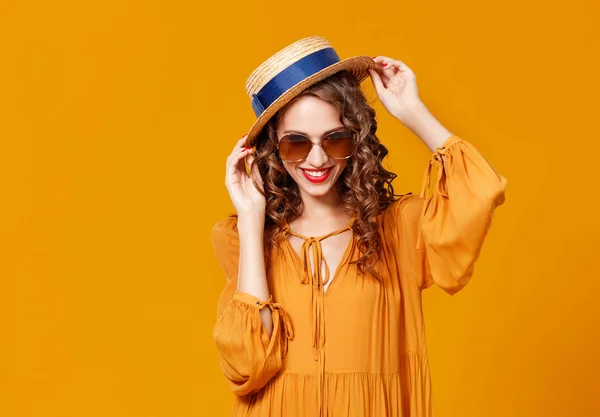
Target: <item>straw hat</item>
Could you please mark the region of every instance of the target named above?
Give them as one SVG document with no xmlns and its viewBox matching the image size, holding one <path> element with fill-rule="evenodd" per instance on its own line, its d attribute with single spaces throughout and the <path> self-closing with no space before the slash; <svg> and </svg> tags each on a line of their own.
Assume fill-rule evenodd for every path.
<svg viewBox="0 0 600 417">
<path fill-rule="evenodd" d="M 270 57 L 251 73 L 246 82 L 246 90 L 257 118 L 253 125 L 250 129 L 244 146 L 251 147 L 255 145 L 256 137 L 268 121 L 276 112 L 293 98 L 308 87 L 341 70 L 348 70 L 361 82 L 369 76 L 367 68 L 375 68 L 375 64 L 372 58 L 368 56 L 356 56 L 341 60 L 333 48 L 327 40 L 318 36 L 312 36 L 301 39 L 286 47 Z"/>
</svg>

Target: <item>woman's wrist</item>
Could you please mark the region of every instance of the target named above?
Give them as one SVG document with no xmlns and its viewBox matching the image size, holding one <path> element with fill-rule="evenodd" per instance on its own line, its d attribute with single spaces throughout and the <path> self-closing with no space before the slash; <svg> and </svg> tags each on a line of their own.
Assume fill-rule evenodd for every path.
<svg viewBox="0 0 600 417">
<path fill-rule="evenodd" d="M 237 229 L 241 247 L 246 248 L 252 248 L 256 247 L 262 249 L 264 234 L 264 226 L 265 222 L 264 218 L 264 214 L 258 213 L 248 213 L 250 214 L 238 215 Z"/>
<path fill-rule="evenodd" d="M 237 223 L 238 231 L 247 231 L 251 233 L 255 233 L 259 231 L 264 231 L 265 217 L 264 211 L 259 212 L 251 212 L 240 214 L 238 214 L 238 219 Z"/>
</svg>

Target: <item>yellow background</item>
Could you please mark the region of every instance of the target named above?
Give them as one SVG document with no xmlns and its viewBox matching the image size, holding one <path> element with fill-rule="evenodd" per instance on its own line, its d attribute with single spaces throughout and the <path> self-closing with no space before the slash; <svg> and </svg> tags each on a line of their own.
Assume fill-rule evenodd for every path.
<svg viewBox="0 0 600 417">
<path fill-rule="evenodd" d="M 508 178 L 507 203 L 498 210 L 471 283 L 453 298 L 434 286 L 423 293 L 436 409 L 438 417 L 499 416 L 600 416 L 600 310 L 598 190 L 599 5 L 593 1 L 554 2 L 511 0 L 500 2 L 463 1 L 277 2 L 121 1 L 4 2 L 0 16 L 2 62 L 0 177 L 1 190 L 0 307 L 0 417 L 156 417 L 227 416 L 231 399 L 211 336 L 217 298 L 225 279 L 215 260 L 209 238 L 210 227 L 233 210 L 224 182 L 225 157 L 255 119 L 243 86 L 249 73 L 271 54 L 304 36 L 324 35 L 343 58 L 355 55 L 384 55 L 403 60 L 416 74 L 421 98 L 439 120 L 454 133 L 472 142 Z M 418 192 L 430 153 L 422 142 L 379 105 L 369 78 L 363 84 L 378 113 L 379 136 L 390 150 L 389 165 L 397 174 L 396 192 Z"/>
</svg>

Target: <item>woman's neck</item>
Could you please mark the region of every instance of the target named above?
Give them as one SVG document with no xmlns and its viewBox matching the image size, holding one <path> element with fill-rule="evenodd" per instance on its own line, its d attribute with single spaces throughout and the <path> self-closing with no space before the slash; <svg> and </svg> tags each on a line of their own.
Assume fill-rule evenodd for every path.
<svg viewBox="0 0 600 417">
<path fill-rule="evenodd" d="M 343 218 L 347 217 L 345 213 L 341 192 L 332 189 L 331 192 L 324 196 L 318 197 L 302 194 L 303 207 L 303 211 L 298 220 L 311 222 L 312 221 L 318 222 L 324 220 L 338 218 L 342 217 Z"/>
</svg>

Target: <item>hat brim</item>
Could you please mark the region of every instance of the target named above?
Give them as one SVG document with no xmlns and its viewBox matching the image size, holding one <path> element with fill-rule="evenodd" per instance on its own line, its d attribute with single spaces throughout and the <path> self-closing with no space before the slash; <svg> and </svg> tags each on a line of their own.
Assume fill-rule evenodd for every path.
<svg viewBox="0 0 600 417">
<path fill-rule="evenodd" d="M 263 112 L 256 120 L 250 129 L 244 145 L 246 147 L 251 147 L 255 146 L 257 137 L 262 129 L 270 119 L 281 108 L 302 91 L 333 74 L 343 70 L 349 71 L 357 78 L 360 83 L 369 76 L 368 69 L 373 69 L 377 66 L 371 57 L 363 56 L 355 56 L 340 61 L 306 78 L 288 90 L 280 96 L 268 107 Z"/>
</svg>

